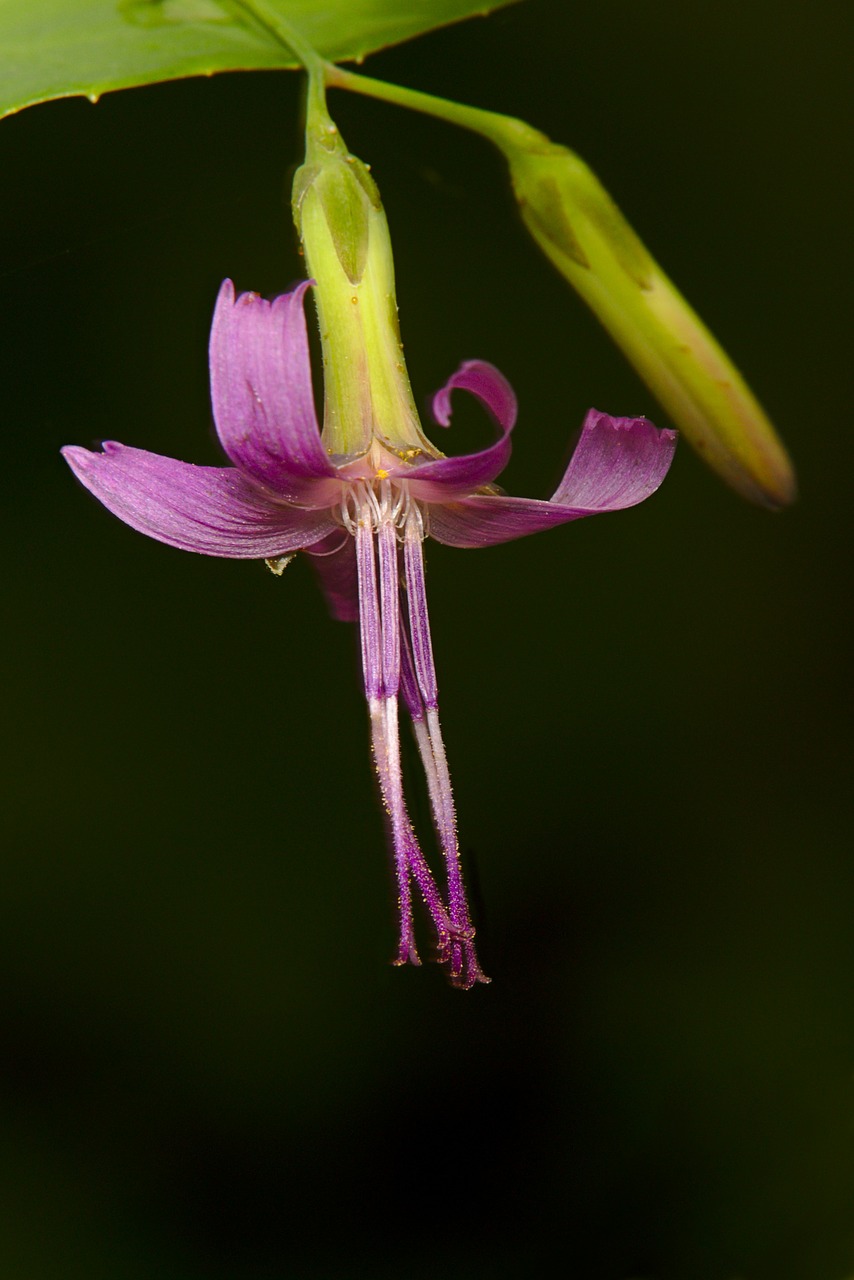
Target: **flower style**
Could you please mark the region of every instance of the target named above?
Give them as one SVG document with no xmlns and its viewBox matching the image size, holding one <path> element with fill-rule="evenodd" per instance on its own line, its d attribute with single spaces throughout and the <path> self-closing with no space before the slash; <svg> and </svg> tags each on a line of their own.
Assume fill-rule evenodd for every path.
<svg viewBox="0 0 854 1280">
<path fill-rule="evenodd" d="M 315 412 L 303 300 L 310 281 L 269 302 L 250 292 L 236 296 L 231 281 L 224 282 L 216 305 L 210 347 L 212 402 L 217 431 L 231 467 L 197 466 L 108 441 L 100 454 L 73 445 L 62 452 L 77 477 L 106 507 L 132 527 L 168 545 L 213 556 L 266 559 L 276 573 L 300 549 L 310 554 L 335 617 L 360 623 L 362 663 L 374 757 L 389 826 L 398 890 L 400 935 L 396 963 L 419 963 L 413 928 L 412 882 L 425 902 L 438 936 L 438 954 L 455 986 L 466 988 L 486 979 L 478 961 L 460 865 L 454 803 L 438 715 L 437 689 L 427 609 L 422 544 L 427 535 L 453 547 L 486 547 L 589 515 L 631 507 L 658 488 L 671 462 L 677 433 L 656 428 L 644 418 L 614 418 L 591 409 L 566 474 L 549 502 L 506 496 L 492 483 L 509 458 L 517 402 L 511 386 L 495 367 L 483 361 L 465 361 L 433 399 L 433 415 L 442 427 L 450 424 L 452 391 L 466 390 L 484 406 L 498 427 L 498 439 L 483 451 L 459 457 L 443 457 L 411 419 L 405 441 L 374 423 L 368 448 L 355 456 L 331 456 L 323 444 Z M 401 771 L 398 718 L 400 696 L 411 720 L 426 777 L 434 822 L 445 865 L 446 885 L 440 888 L 421 849 L 407 811 Z"/>
</svg>

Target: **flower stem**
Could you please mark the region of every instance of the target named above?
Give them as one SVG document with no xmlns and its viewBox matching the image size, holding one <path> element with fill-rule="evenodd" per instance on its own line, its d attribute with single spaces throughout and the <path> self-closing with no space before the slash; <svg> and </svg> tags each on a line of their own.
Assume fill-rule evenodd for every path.
<svg viewBox="0 0 854 1280">
<path fill-rule="evenodd" d="M 324 72 L 327 86 L 343 89 L 424 113 L 478 133 L 487 138 L 502 149 L 508 145 L 530 145 L 549 141 L 539 131 L 516 118 L 462 104 L 426 93 L 351 72 L 333 64 L 324 63 Z"/>
</svg>

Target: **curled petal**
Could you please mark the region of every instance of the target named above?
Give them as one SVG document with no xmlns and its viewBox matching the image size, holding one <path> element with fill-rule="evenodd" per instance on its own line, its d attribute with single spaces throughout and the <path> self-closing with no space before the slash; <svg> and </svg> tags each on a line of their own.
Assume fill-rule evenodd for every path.
<svg viewBox="0 0 854 1280">
<path fill-rule="evenodd" d="M 485 361 L 465 361 L 433 398 L 433 413 L 438 423 L 446 428 L 451 423 L 451 392 L 456 389 L 467 390 L 475 396 L 493 417 L 500 430 L 500 437 L 494 444 L 479 452 L 462 456 L 434 459 L 395 469 L 390 475 L 395 479 L 406 479 L 414 496 L 425 501 L 442 501 L 466 494 L 492 482 L 507 464 L 511 451 L 510 434 L 515 424 L 517 409 L 516 397 L 510 384 L 497 368 Z"/>
<path fill-rule="evenodd" d="M 509 382 L 496 367 L 486 361 L 473 360 L 462 363 L 444 386 L 435 393 L 432 404 L 432 412 L 437 423 L 446 428 L 450 426 L 451 414 L 450 393 L 456 389 L 467 390 L 477 397 L 490 412 L 505 434 L 513 429 L 517 415 L 517 403 L 515 394 Z"/>
<path fill-rule="evenodd" d="M 657 429 L 645 419 L 614 418 L 591 409 L 586 418 L 581 438 L 561 483 L 549 502 L 501 495 L 477 494 L 444 505 L 432 504 L 429 509 L 429 534 L 440 542 L 459 547 L 489 546 L 522 537 L 589 515 L 628 508 L 642 501 L 659 487 L 672 461 L 678 433 Z"/>
<path fill-rule="evenodd" d="M 329 486 L 321 482 L 336 475 L 321 443 L 313 399 L 310 360 L 303 303 L 308 281 L 270 302 L 250 292 L 235 297 L 233 283 L 226 279 L 220 290 L 213 320 L 210 343 L 211 392 L 216 429 L 228 457 L 240 469 L 280 497 L 307 505 L 323 505 L 335 499 Z"/>
<path fill-rule="evenodd" d="M 72 445 L 61 452 L 79 480 L 111 511 L 131 527 L 169 545 L 199 553 L 230 558 L 272 558 L 312 545 L 337 527 L 328 511 L 296 508 L 269 499 L 235 469 L 199 466 L 107 441 L 100 454 Z"/>
</svg>

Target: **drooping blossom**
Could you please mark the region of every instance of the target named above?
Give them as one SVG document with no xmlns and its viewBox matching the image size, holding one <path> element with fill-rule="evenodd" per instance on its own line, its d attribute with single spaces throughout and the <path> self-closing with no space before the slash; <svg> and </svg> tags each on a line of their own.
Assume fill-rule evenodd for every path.
<svg viewBox="0 0 854 1280">
<path fill-rule="evenodd" d="M 231 281 L 224 282 L 217 301 L 210 344 L 212 404 L 218 436 L 231 466 L 198 466 L 109 441 L 99 453 L 72 445 L 62 452 L 79 480 L 110 510 L 132 527 L 171 546 L 215 556 L 266 560 L 277 572 L 297 550 L 310 555 L 335 617 L 359 623 L 363 672 L 374 758 L 390 832 L 399 903 L 399 941 L 395 963 L 419 963 L 413 925 L 413 885 L 426 906 L 437 934 L 437 952 L 455 985 L 466 988 L 486 979 L 476 955 L 473 927 L 461 873 L 455 810 L 438 713 L 438 698 L 425 591 L 423 544 L 427 536 L 454 547 L 483 547 L 532 534 L 582 517 L 634 506 L 654 492 L 669 469 L 676 433 L 657 429 L 645 418 L 614 418 L 591 409 L 563 479 L 549 501 L 506 496 L 492 483 L 508 461 L 517 409 L 513 388 L 493 365 L 477 360 L 464 362 L 433 399 L 433 414 L 440 426 L 450 425 L 452 393 L 465 390 L 484 406 L 497 428 L 497 440 L 481 452 L 446 458 L 426 438 L 413 414 L 392 433 L 376 418 L 357 453 L 333 456 L 323 443 L 315 411 L 304 309 L 305 282 L 270 303 L 251 292 L 236 296 Z M 402 781 L 398 723 L 400 699 L 411 721 L 424 769 L 445 875 L 441 884 L 429 866 L 408 813 Z"/>
</svg>

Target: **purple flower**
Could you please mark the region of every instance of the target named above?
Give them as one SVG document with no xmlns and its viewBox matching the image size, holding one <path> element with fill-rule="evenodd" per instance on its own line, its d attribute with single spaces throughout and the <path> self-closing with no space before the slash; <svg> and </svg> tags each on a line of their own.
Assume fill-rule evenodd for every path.
<svg viewBox="0 0 854 1280">
<path fill-rule="evenodd" d="M 498 427 L 498 440 L 480 453 L 445 458 L 413 426 L 409 448 L 401 448 L 374 420 L 369 447 L 357 456 L 330 456 L 323 444 L 315 412 L 303 301 L 307 282 L 270 302 L 250 293 L 237 296 L 227 280 L 217 300 L 210 345 L 212 400 L 217 431 L 231 467 L 197 466 L 108 441 L 100 454 L 72 445 L 62 453 L 82 484 L 131 527 L 178 548 L 221 557 L 266 559 L 277 573 L 299 549 L 310 554 L 335 617 L 360 623 L 362 663 L 373 750 L 389 826 L 399 897 L 400 935 L 396 963 L 419 963 L 413 928 L 412 883 L 425 902 L 438 935 L 438 955 L 454 984 L 466 988 L 486 979 L 480 966 L 460 866 L 454 805 L 437 710 L 437 691 L 426 600 L 422 546 L 426 535 L 458 548 L 493 545 L 592 514 L 632 507 L 656 490 L 670 466 L 677 436 L 642 419 L 613 418 L 591 409 L 565 475 L 549 502 L 506 496 L 492 482 L 508 461 L 517 403 L 510 385 L 492 364 L 466 361 L 434 397 L 433 414 L 442 427 L 450 424 L 452 391 L 466 390 L 484 405 Z M 400 763 L 398 708 L 401 695 L 414 730 L 427 781 L 437 836 L 445 863 L 445 883 L 441 888 L 425 859 L 406 809 Z"/>
</svg>

